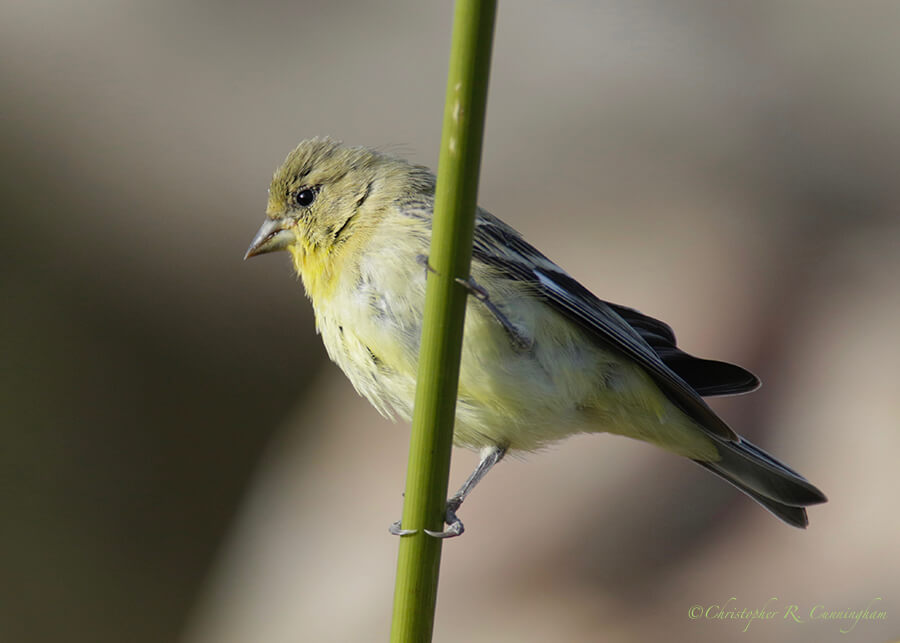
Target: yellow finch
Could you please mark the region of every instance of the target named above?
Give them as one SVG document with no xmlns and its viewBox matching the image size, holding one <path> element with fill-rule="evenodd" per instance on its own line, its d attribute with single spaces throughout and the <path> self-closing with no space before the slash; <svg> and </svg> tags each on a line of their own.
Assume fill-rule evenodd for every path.
<svg viewBox="0 0 900 643">
<path fill-rule="evenodd" d="M 692 357 L 678 348 L 670 326 L 632 309 L 600 300 L 498 218 L 478 209 L 469 289 L 479 297 L 467 307 L 454 437 L 455 444 L 481 450 L 482 461 L 462 489 L 447 503 L 448 530 L 431 535 L 448 537 L 463 532 L 455 512 L 471 488 L 509 450 L 531 451 L 577 432 L 608 432 L 642 440 L 694 461 L 734 485 L 788 524 L 804 528 L 808 523 L 805 506 L 826 501 L 824 495 L 799 474 L 733 432 L 706 404 L 702 397 L 748 392 L 758 387 L 757 377 L 737 365 Z M 267 216 L 245 256 L 288 250 L 314 308 L 317 327 L 330 357 L 364 396 L 385 416 L 409 419 L 412 415 L 436 177 L 426 168 L 371 150 L 319 138 L 301 142 L 275 173 L 269 189 Z M 394 523 L 393 533 L 409 533 Z"/>
</svg>

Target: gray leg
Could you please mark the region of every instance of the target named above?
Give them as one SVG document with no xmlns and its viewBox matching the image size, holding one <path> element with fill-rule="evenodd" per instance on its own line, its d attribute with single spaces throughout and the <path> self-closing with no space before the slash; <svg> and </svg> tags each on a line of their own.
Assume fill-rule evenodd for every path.
<svg viewBox="0 0 900 643">
<path fill-rule="evenodd" d="M 429 272 L 436 274 L 438 274 L 434 268 L 430 266 L 428 256 L 423 254 L 418 254 L 416 259 L 419 264 L 423 265 L 426 279 Z"/>
<path fill-rule="evenodd" d="M 523 335 L 498 307 L 492 302 L 486 289 L 479 284 L 471 276 L 465 280 L 456 278 L 456 282 L 465 287 L 469 292 L 473 296 L 480 302 L 484 304 L 487 308 L 506 331 L 515 347 L 521 350 L 527 350 L 531 348 L 533 344 L 533 340 Z"/>
<path fill-rule="evenodd" d="M 425 533 L 435 538 L 447 538 L 461 535 L 464 530 L 463 522 L 455 514 L 465 499 L 478 483 L 488 472 L 492 467 L 502 459 L 506 451 L 506 447 L 494 446 L 482 450 L 481 459 L 476 468 L 459 489 L 447 502 L 445 521 L 449 527 L 445 530 L 438 532 L 425 529 Z"/>
<path fill-rule="evenodd" d="M 455 281 L 467 289 L 469 293 L 486 306 L 487 308 L 506 331 L 515 347 L 521 350 L 527 350 L 531 348 L 534 341 L 523 335 L 498 307 L 492 302 L 486 289 L 479 284 L 471 276 L 467 279 L 456 278 Z M 430 266 L 427 255 L 419 254 L 416 258 L 418 263 L 424 266 L 426 277 L 429 272 L 437 274 L 436 270 Z"/>
<path fill-rule="evenodd" d="M 493 466 L 503 458 L 507 449 L 505 446 L 494 446 L 483 449 L 481 453 L 481 459 L 476 468 L 459 489 L 447 502 L 445 516 L 445 522 L 449 525 L 446 530 L 439 532 L 424 529 L 425 533 L 435 538 L 447 538 L 461 535 L 464 530 L 464 526 L 455 513 L 468 495 Z M 401 536 L 417 533 L 415 529 L 402 529 L 400 520 L 389 526 L 389 532 L 394 535 Z"/>
</svg>

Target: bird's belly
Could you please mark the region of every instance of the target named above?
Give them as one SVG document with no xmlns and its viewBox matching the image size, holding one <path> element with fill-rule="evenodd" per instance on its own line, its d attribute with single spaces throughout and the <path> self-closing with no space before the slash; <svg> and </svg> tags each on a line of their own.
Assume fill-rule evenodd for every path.
<svg viewBox="0 0 900 643">
<path fill-rule="evenodd" d="M 506 306 L 505 311 L 520 337 L 528 340 L 525 348 L 477 301 L 469 300 L 460 374 L 460 387 L 457 405 L 455 439 L 458 444 L 477 448 L 492 444 L 502 444 L 517 450 L 533 450 L 579 431 L 590 430 L 585 410 L 598 385 L 598 374 L 606 357 L 602 351 L 584 338 L 578 330 L 563 320 L 547 319 L 556 313 L 526 306 Z"/>
<path fill-rule="evenodd" d="M 560 315 L 537 303 L 503 306 L 503 298 L 498 301 L 521 335 L 529 340 L 527 348 L 516 342 L 483 304 L 471 297 L 467 306 L 454 435 L 455 444 L 472 448 L 501 444 L 515 450 L 533 450 L 577 432 L 608 431 L 647 439 L 673 420 L 680 424 L 684 418 L 642 370 L 603 348 Z M 409 274 L 406 288 L 392 291 L 389 297 L 366 286 L 343 292 L 350 293 L 343 302 L 331 302 L 326 316 L 317 306 L 317 324 L 330 357 L 343 370 L 357 391 L 386 416 L 411 420 L 414 400 L 424 292 L 424 271 Z"/>
<path fill-rule="evenodd" d="M 414 260 L 391 263 L 383 258 L 376 257 L 359 265 L 357 282 L 338 289 L 326 307 L 314 304 L 317 326 L 330 358 L 340 367 L 358 392 L 369 400 L 382 415 L 393 418 L 411 419 L 417 369 L 417 360 L 425 285 L 424 267 L 419 267 Z M 385 265 L 405 266 L 410 264 L 414 267 L 395 274 L 385 273 Z"/>
<path fill-rule="evenodd" d="M 583 403 L 593 388 L 602 353 L 589 345 L 579 344 L 574 331 L 564 331 L 574 336 L 564 338 L 536 331 L 522 319 L 516 319 L 519 330 L 534 340 L 527 349 L 517 345 L 500 324 L 476 299 L 468 301 L 461 365 L 454 440 L 458 445 L 475 448 L 502 443 L 512 449 L 531 450 L 585 428 Z M 421 314 L 411 296 L 384 298 L 370 294 L 363 299 L 338 308 L 346 311 L 341 320 L 319 317 L 317 322 L 329 355 L 343 370 L 359 393 L 368 399 L 384 416 L 411 419 L 416 383 Z"/>
</svg>

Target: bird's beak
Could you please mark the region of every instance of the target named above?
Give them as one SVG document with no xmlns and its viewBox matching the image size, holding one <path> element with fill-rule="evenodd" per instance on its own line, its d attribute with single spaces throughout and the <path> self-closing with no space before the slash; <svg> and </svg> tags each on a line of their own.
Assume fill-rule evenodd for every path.
<svg viewBox="0 0 900 643">
<path fill-rule="evenodd" d="M 287 227 L 291 224 L 290 220 L 280 219 L 266 219 L 259 229 L 252 241 L 243 259 L 246 259 L 258 255 L 286 249 L 295 240 L 294 233 Z"/>
</svg>

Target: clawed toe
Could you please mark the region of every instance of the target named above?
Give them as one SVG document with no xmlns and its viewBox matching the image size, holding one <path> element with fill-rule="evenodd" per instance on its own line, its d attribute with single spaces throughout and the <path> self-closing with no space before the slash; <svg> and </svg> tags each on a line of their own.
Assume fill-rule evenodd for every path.
<svg viewBox="0 0 900 643">
<path fill-rule="evenodd" d="M 464 525 L 456 514 L 465 499 L 475 486 L 492 467 L 503 458 L 507 448 L 504 444 L 482 449 L 481 459 L 478 465 L 456 494 L 449 498 L 446 505 L 444 522 L 448 527 L 442 531 L 423 530 L 426 535 L 440 539 L 456 537 L 464 533 Z M 399 536 L 415 534 L 418 530 L 406 529 L 401 528 L 401 521 L 396 521 L 389 529 L 390 533 Z M 427 257 L 422 256 L 420 260 L 424 259 L 427 266 Z"/>
<path fill-rule="evenodd" d="M 462 522 L 458 519 L 451 523 L 450 523 L 447 529 L 439 532 L 426 529 L 423 531 L 429 536 L 442 539 L 447 538 L 456 537 L 460 535 L 464 532 L 464 527 Z"/>
<path fill-rule="evenodd" d="M 399 520 L 390 525 L 389 532 L 393 535 L 398 536 L 402 536 L 414 534 L 418 531 L 414 529 L 403 529 L 401 526 L 401 521 Z"/>
<path fill-rule="evenodd" d="M 464 526 L 460 519 L 456 516 L 455 511 L 458 505 L 448 501 L 445 517 L 445 521 L 448 527 L 442 531 L 422 530 L 428 535 L 435 538 L 449 538 L 461 535 L 464 531 Z M 392 535 L 399 536 L 403 536 L 415 534 L 419 530 L 413 529 L 403 529 L 400 520 L 390 524 L 389 531 Z"/>
<path fill-rule="evenodd" d="M 437 538 L 448 538 L 460 536 L 464 531 L 464 525 L 458 517 L 455 512 L 461 502 L 456 498 L 452 498 L 448 502 L 445 515 L 445 523 L 449 526 L 444 531 L 434 531 L 426 529 L 423 531 L 428 535 Z"/>
</svg>

